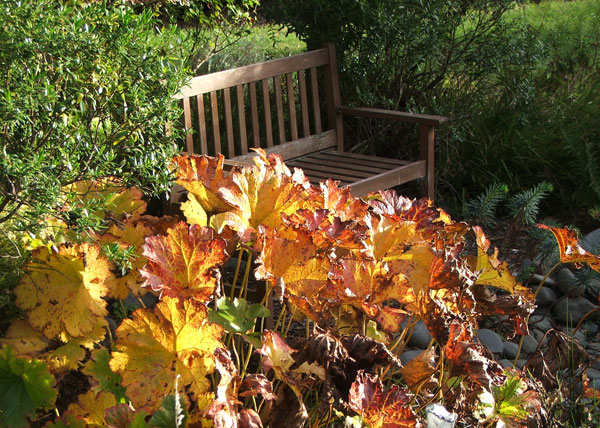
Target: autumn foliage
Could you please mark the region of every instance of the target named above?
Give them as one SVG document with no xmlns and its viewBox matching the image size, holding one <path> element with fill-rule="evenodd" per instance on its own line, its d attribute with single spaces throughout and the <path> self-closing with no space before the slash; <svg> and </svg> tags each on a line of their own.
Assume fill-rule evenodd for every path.
<svg viewBox="0 0 600 428">
<path fill-rule="evenodd" d="M 9 373 L 16 385 L 28 391 L 23 372 L 29 370 L 44 372 L 45 397 L 27 396 L 29 405 L 0 414 L 0 425 L 23 426 L 36 419 L 35 411 L 50 408 L 64 379 L 75 371 L 87 378 L 90 385 L 47 426 L 107 426 L 272 427 L 329 426 L 337 420 L 357 418 L 368 427 L 420 427 L 425 423 L 423 408 L 430 403 L 440 403 L 466 424 L 509 422 L 517 427 L 542 424 L 536 385 L 517 376 L 527 392 L 528 412 L 513 417 L 499 414 L 500 402 L 492 403 L 493 412 L 479 412 L 500 389 L 516 378 L 501 369 L 475 337 L 481 317 L 507 315 L 513 324 L 513 334 L 527 334 L 527 320 L 534 308 L 532 293 L 516 281 L 494 251 L 481 229 L 457 222 L 427 200 L 410 200 L 386 190 L 359 200 L 330 180 L 313 187 L 299 170 L 291 172 L 277 156 L 258 155 L 255 166 L 223 171 L 223 160 L 206 157 L 176 157 L 177 183 L 188 191 L 188 200 L 181 207 L 187 221 L 141 215 L 142 202 L 136 191 L 128 191 L 115 205 L 133 208 L 116 219 L 107 209 L 105 230 L 76 242 L 68 239 L 35 249 L 28 271 L 14 293 L 26 319 L 14 321 L 1 341 L 0 374 Z M 225 277 L 223 266 L 234 254 L 251 256 L 255 279 L 267 283 L 267 291 L 282 303 L 271 331 L 255 332 L 256 319 L 270 313 L 263 306 L 246 302 L 243 268 L 237 267 L 235 278 Z M 122 320 L 116 331 L 107 335 L 110 303 L 149 292 L 157 296 L 159 302 L 152 308 L 141 307 Z M 433 338 L 429 348 L 403 368 L 399 359 L 416 320 L 423 320 Z M 567 232 L 554 231 L 568 260 L 597 264 L 597 259 L 585 254 Z M 109 241 L 132 253 L 133 264 L 121 270 L 100 249 Z M 161 420 L 171 418 L 178 423 L 163 426 Z M 300 335 L 289 327 L 294 323 L 300 326 Z M 5 398 L 0 381 L 0 401 Z"/>
</svg>

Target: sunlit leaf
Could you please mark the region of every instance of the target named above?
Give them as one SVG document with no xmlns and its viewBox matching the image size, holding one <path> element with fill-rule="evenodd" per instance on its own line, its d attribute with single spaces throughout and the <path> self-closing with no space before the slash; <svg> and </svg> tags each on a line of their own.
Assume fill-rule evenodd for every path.
<svg viewBox="0 0 600 428">
<path fill-rule="evenodd" d="M 176 222 L 176 217 L 164 216 L 159 218 L 145 215 L 135 220 L 129 219 L 121 223 L 112 225 L 105 233 L 97 237 L 97 240 L 101 245 L 117 243 L 124 251 L 133 247 L 131 267 L 125 275 L 116 278 L 109 286 L 125 290 L 123 298 L 127 296 L 130 291 L 137 296 L 141 296 L 149 290 L 142 286 L 146 279 L 140 274 L 140 270 L 144 267 L 148 260 L 143 254 L 143 246 L 146 238 L 154 235 L 166 233 L 166 230 L 174 226 Z"/>
<path fill-rule="evenodd" d="M 435 375 L 437 367 L 436 362 L 436 357 L 435 347 L 430 347 L 419 355 L 408 362 L 400 371 L 409 388 L 414 392 L 425 390 L 433 391 L 438 385 L 438 381 Z"/>
<path fill-rule="evenodd" d="M 235 206 L 234 210 L 225 214 L 225 223 L 237 231 L 243 243 L 254 241 L 259 225 L 274 229 L 282 223 L 281 213 L 290 214 L 301 208 L 309 208 L 312 203 L 308 189 L 312 189 L 309 182 L 301 173 L 292 175 L 279 156 L 273 155 L 268 158 L 262 156 L 254 158 L 258 166 L 245 168 L 231 172 L 232 178 L 237 187 L 222 190 L 223 196 L 228 203 Z"/>
<path fill-rule="evenodd" d="M 60 246 L 57 253 L 49 253 L 44 249 L 35 250 L 33 254 L 34 260 L 27 265 L 27 273 L 15 289 L 17 305 L 28 312 L 28 320 L 34 328 L 41 330 L 48 339 L 61 338 L 64 342 L 69 337 L 83 336 L 91 333 L 98 324 L 106 325 L 104 318 L 107 314 L 106 303 L 103 299 L 110 291 L 106 284 L 112 276 L 108 261 L 99 254 L 99 249 L 96 245 L 81 244 L 69 246 Z"/>
<path fill-rule="evenodd" d="M 410 406 L 411 399 L 407 391 L 402 389 L 398 385 L 393 385 L 386 391 L 381 382 L 377 377 L 373 377 L 360 370 L 356 379 L 351 388 L 348 401 L 351 408 L 362 416 L 363 420 L 367 422 L 372 428 L 389 428 L 420 427 L 422 426 L 417 417 Z"/>
<path fill-rule="evenodd" d="M 319 183 L 323 199 L 323 208 L 327 210 L 342 221 L 346 221 L 350 220 L 355 221 L 362 219 L 367 212 L 368 206 L 363 200 L 352 196 L 349 187 L 340 188 L 338 182 L 328 179 L 327 181 Z"/>
<path fill-rule="evenodd" d="M 27 417 L 32 415 L 38 409 L 48 409 L 54 404 L 58 392 L 53 388 L 54 378 L 50 375 L 46 366 L 38 361 L 15 357 L 10 346 L 4 346 L 0 352 L 0 410 L 0 425 L 17 428 L 27 426 Z"/>
<path fill-rule="evenodd" d="M 217 158 L 205 156 L 190 155 L 184 156 L 174 156 L 173 161 L 177 168 L 177 178 L 176 182 L 187 190 L 193 198 L 190 197 L 191 204 L 198 204 L 204 212 L 214 214 L 231 210 L 234 206 L 222 197 L 221 190 L 234 187 L 231 174 L 225 175 L 223 169 L 223 165 L 224 157 L 221 155 Z M 186 217 L 189 212 L 187 210 Z"/>
<path fill-rule="evenodd" d="M 111 370 L 120 375 L 128 397 L 136 409 L 151 411 L 159 408 L 159 398 L 173 393 L 175 376 L 180 374 L 179 387 L 199 396 L 208 391 L 210 384 L 206 376 L 214 370 L 213 354 L 216 348 L 223 346 L 220 341 L 222 327 L 207 322 L 207 309 L 202 303 L 194 299 L 182 300 L 166 296 L 156 306 L 154 311 L 147 309 L 138 309 L 133 314 L 133 319 L 125 319 L 117 331 L 116 348 L 109 363 Z"/>
<path fill-rule="evenodd" d="M 558 244 L 560 255 L 560 259 L 562 263 L 585 263 L 595 270 L 600 272 L 600 256 L 587 252 L 578 242 L 577 233 L 576 231 L 564 228 L 563 229 L 538 223 L 539 228 L 550 230 L 554 235 Z"/>
<path fill-rule="evenodd" d="M 157 236 L 146 238 L 143 255 L 148 259 L 146 266 L 141 270 L 141 274 L 147 279 L 145 285 L 164 295 L 177 296 L 190 296 L 206 302 L 212 295 L 217 284 L 218 273 L 217 266 L 223 263 L 228 257 L 225 251 L 226 243 L 212 228 L 205 228 L 195 225 L 189 226 L 184 222 L 180 222 L 168 231 L 167 236 Z"/>
</svg>

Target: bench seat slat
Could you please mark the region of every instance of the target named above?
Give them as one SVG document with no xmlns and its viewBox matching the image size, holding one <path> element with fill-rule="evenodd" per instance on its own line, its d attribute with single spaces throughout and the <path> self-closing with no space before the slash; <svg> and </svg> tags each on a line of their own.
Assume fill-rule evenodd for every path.
<svg viewBox="0 0 600 428">
<path fill-rule="evenodd" d="M 303 157 L 299 160 L 314 165 L 333 168 L 339 166 L 339 160 L 337 161 L 334 159 L 324 159 L 319 157 L 318 154 L 313 154 Z M 359 169 L 367 172 L 372 174 L 376 174 L 387 171 L 391 168 L 375 164 L 359 164 L 345 161 L 344 165 L 349 167 L 353 164 L 355 169 Z"/>
</svg>

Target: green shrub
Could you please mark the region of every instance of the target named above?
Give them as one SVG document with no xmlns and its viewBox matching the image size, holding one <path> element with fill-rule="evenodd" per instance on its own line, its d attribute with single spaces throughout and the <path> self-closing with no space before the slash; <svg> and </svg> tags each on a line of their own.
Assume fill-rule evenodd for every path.
<svg viewBox="0 0 600 428">
<path fill-rule="evenodd" d="M 187 76 L 180 60 L 171 56 L 172 41 L 176 40 L 177 28 L 159 27 L 150 9 L 136 13 L 127 2 L 95 2 L 88 4 L 74 4 L 48 0 L 29 2 L 6 0 L 0 7 L 0 67 L 3 71 L 0 86 L 0 124 L 2 133 L 0 167 L 0 224 L 15 216 L 15 227 L 26 230 L 35 227 L 42 216 L 51 215 L 68 219 L 69 213 L 60 210 L 64 195 L 63 186 L 78 180 L 117 176 L 127 185 L 135 185 L 154 195 L 168 190 L 170 178 L 167 166 L 176 149 L 173 136 L 166 135 L 164 123 L 179 116 L 178 109 L 171 99 Z"/>
</svg>

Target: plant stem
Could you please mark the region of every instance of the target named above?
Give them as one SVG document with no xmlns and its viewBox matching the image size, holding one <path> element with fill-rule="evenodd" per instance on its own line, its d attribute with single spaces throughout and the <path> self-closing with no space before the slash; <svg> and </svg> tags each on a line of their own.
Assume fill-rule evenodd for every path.
<svg viewBox="0 0 600 428">
<path fill-rule="evenodd" d="M 553 265 L 540 282 L 536 289 L 534 293 L 534 302 L 541 288 L 551 274 L 557 267 L 561 265 L 560 259 L 555 265 Z M 517 352 L 515 358 L 513 362 L 513 367 L 516 367 L 518 359 L 520 355 L 525 335 L 521 335 L 519 343 Z M 528 324 L 530 316 L 528 315 L 525 320 L 526 324 Z"/>
</svg>

